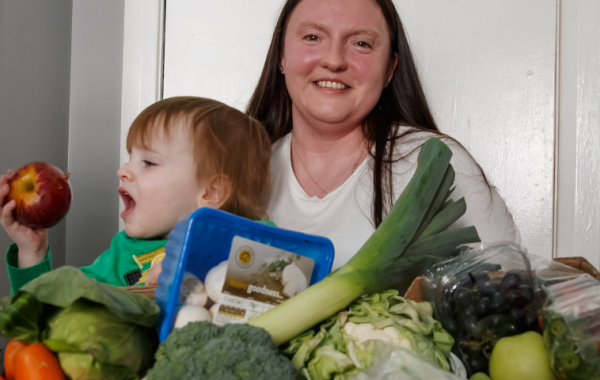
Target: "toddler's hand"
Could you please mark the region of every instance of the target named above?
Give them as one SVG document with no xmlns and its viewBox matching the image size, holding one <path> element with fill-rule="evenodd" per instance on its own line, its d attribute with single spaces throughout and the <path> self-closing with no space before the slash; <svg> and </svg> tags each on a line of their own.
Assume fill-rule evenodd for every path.
<svg viewBox="0 0 600 380">
<path fill-rule="evenodd" d="M 9 192 L 8 180 L 13 174 L 13 170 L 8 170 L 6 175 L 0 176 L 0 223 L 11 239 L 15 242 L 19 249 L 18 264 L 20 268 L 26 268 L 38 264 L 46 257 L 48 241 L 46 229 L 32 229 L 19 223 L 14 219 L 13 214 L 16 204 L 14 200 L 3 206 L 5 199 Z"/>
<path fill-rule="evenodd" d="M 162 271 L 162 260 L 156 262 L 151 268 L 146 281 L 146 285 L 158 285 L 158 278 L 160 274 Z"/>
</svg>

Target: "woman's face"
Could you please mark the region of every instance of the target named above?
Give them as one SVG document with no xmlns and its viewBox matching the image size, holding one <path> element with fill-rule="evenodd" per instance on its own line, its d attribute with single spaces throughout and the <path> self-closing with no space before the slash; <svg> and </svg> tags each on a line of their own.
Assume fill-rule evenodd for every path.
<svg viewBox="0 0 600 380">
<path fill-rule="evenodd" d="M 283 67 L 287 87 L 293 103 L 294 124 L 300 120 L 320 130 L 320 133 L 343 133 L 360 125 L 362 121 L 375 106 L 386 83 L 390 80 L 397 61 L 397 55 L 390 56 L 390 40 L 386 22 L 380 7 L 374 0 L 302 0 L 291 14 L 285 34 L 285 41 L 281 63 Z"/>
</svg>

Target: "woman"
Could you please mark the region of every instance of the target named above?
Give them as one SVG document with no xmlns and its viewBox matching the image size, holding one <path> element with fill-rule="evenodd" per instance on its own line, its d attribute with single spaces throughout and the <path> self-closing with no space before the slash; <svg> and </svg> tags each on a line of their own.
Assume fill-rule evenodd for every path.
<svg viewBox="0 0 600 380">
<path fill-rule="evenodd" d="M 509 240 L 520 244 L 520 235 L 504 203 L 470 155 L 456 142 L 440 133 L 428 107 L 401 21 L 391 0 L 288 0 L 284 5 L 276 27 L 262 74 L 246 112 L 264 124 L 273 141 L 272 169 L 272 194 L 267 210 L 269 217 L 280 227 L 326 236 L 334 243 L 336 254 L 334 270 L 347 262 L 379 225 L 414 173 L 417 154 L 422 143 L 431 137 L 442 137 L 453 151 L 452 165 L 457 173 L 452 199 L 466 198 L 467 212 L 454 227 L 475 225 L 483 241 Z"/>
</svg>

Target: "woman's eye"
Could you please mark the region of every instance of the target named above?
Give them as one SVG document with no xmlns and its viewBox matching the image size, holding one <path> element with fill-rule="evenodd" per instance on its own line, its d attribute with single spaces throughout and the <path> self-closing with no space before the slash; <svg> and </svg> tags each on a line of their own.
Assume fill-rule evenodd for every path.
<svg viewBox="0 0 600 380">
<path fill-rule="evenodd" d="M 372 48 L 372 46 L 368 43 L 364 41 L 360 41 L 356 43 L 358 46 L 368 48 Z"/>
<path fill-rule="evenodd" d="M 318 36 L 314 35 L 308 35 L 304 37 L 305 40 L 312 41 L 317 41 L 319 40 Z"/>
<path fill-rule="evenodd" d="M 148 167 L 153 166 L 157 165 L 156 164 L 152 162 L 147 160 L 143 160 L 144 166 Z"/>
</svg>

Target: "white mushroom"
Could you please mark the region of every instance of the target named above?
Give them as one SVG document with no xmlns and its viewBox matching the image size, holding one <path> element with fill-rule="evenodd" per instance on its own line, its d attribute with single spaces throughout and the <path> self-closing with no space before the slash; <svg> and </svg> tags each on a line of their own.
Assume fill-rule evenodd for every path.
<svg viewBox="0 0 600 380">
<path fill-rule="evenodd" d="M 219 264 L 211 269 L 207 274 L 205 281 L 206 291 L 209 297 L 213 302 L 218 303 L 220 295 L 222 291 L 224 285 L 227 272 L 228 265 L 228 261 L 224 261 Z"/>
<path fill-rule="evenodd" d="M 192 322 L 207 321 L 212 322 L 212 316 L 208 310 L 203 307 L 192 305 L 184 305 L 179 311 L 175 319 L 174 328 L 177 329 L 181 328 Z"/>
<path fill-rule="evenodd" d="M 185 272 L 184 274 L 182 283 L 180 289 L 180 293 L 182 300 L 185 305 L 194 305 L 202 307 L 206 306 L 208 300 L 208 296 L 206 292 L 205 288 L 201 281 L 193 274 L 189 272 Z"/>
<path fill-rule="evenodd" d="M 290 264 L 284 268 L 282 273 L 281 282 L 284 287 L 282 293 L 288 297 L 292 297 L 298 294 L 306 289 L 308 285 L 306 277 L 302 271 L 294 264 Z"/>
</svg>

